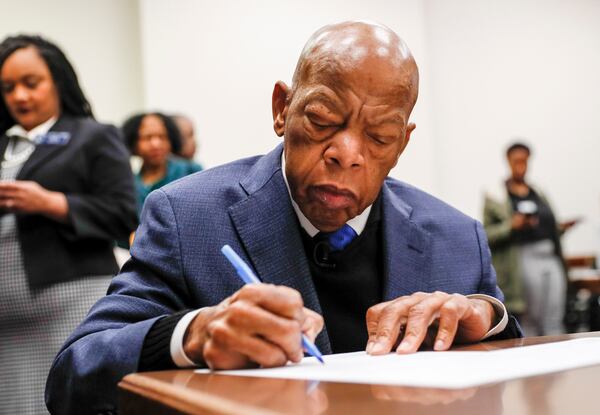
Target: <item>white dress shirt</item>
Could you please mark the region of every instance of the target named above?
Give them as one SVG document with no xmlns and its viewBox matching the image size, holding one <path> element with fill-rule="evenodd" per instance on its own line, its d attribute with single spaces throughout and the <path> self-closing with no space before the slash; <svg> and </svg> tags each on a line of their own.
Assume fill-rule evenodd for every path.
<svg viewBox="0 0 600 415">
<path fill-rule="evenodd" d="M 51 117 L 51 118 L 39 125 L 28 131 L 25 130 L 21 125 L 17 124 L 6 130 L 5 135 L 9 137 L 13 136 L 22 137 L 27 139 L 33 143 L 37 137 L 44 135 L 53 127 L 57 120 L 57 117 Z"/>
</svg>

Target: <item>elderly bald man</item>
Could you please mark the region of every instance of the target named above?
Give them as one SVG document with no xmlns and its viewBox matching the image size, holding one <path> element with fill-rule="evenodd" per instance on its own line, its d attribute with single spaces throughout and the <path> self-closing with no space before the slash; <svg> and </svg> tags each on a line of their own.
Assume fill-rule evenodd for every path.
<svg viewBox="0 0 600 415">
<path fill-rule="evenodd" d="M 418 95 L 418 69 L 407 46 L 395 33 L 382 25 L 360 22 L 349 22 L 323 27 L 311 37 L 301 54 L 291 86 L 277 81 L 273 92 L 272 107 L 275 133 L 284 141 L 267 155 L 245 159 L 194 175 L 152 193 L 147 201 L 131 252 L 132 257 L 112 283 L 107 296 L 99 301 L 56 358 L 47 385 L 47 403 L 54 413 L 78 413 L 115 409 L 117 381 L 128 372 L 203 365 L 215 369 L 282 365 L 302 359 L 301 333 L 308 335 L 324 353 L 364 350 L 372 354 L 415 352 L 425 342 L 437 350 L 447 350 L 454 342 L 475 342 L 492 337 L 519 337 L 518 325 L 506 315 L 496 283 L 485 235 L 480 224 L 414 187 L 387 177 L 406 147 L 416 126 L 408 120 Z M 249 262 L 265 284 L 244 286 L 219 251 L 228 243 Z"/>
</svg>

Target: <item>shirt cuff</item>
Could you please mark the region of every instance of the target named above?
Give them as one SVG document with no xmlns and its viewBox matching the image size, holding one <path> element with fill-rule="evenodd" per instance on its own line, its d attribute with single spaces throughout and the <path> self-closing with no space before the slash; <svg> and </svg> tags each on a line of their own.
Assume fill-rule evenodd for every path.
<svg viewBox="0 0 600 415">
<path fill-rule="evenodd" d="M 173 361 L 178 368 L 183 368 L 199 366 L 191 360 L 185 353 L 183 347 L 183 340 L 188 327 L 191 322 L 202 309 L 197 309 L 186 314 L 179 320 L 173 332 L 170 343 L 170 354 Z"/>
<path fill-rule="evenodd" d="M 467 298 L 472 299 L 477 299 L 484 300 L 490 303 L 494 309 L 496 316 L 502 316 L 498 323 L 483 336 L 481 340 L 484 340 L 503 331 L 506 327 L 508 323 L 508 314 L 506 309 L 504 305 L 501 301 L 494 297 L 489 295 L 483 294 L 471 294 L 466 296 Z"/>
</svg>

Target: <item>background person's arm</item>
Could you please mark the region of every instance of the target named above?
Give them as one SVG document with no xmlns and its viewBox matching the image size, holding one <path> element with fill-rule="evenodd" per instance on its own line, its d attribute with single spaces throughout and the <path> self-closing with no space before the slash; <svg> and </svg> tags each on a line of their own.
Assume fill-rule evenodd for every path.
<svg viewBox="0 0 600 415">
<path fill-rule="evenodd" d="M 483 224 L 490 246 L 492 247 L 510 242 L 511 233 L 513 228 L 513 219 L 503 204 L 493 199 L 486 195 L 484 203 Z"/>
</svg>

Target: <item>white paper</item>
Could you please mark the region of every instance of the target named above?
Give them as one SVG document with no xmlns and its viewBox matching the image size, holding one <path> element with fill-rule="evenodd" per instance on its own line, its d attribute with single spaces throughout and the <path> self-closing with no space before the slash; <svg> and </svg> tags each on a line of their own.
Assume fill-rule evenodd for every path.
<svg viewBox="0 0 600 415">
<path fill-rule="evenodd" d="M 394 353 L 382 356 L 371 356 L 363 352 L 330 355 L 324 356 L 325 364 L 321 364 L 313 357 L 304 358 L 300 363 L 272 369 L 254 369 L 219 371 L 213 373 L 229 375 L 312 380 L 351 383 L 359 383 L 457 389 L 499 382 L 517 378 L 539 375 L 587 366 L 600 364 L 600 338 L 585 338 L 559 342 L 489 351 L 418 352 L 410 355 L 399 355 Z M 197 373 L 211 373 L 206 368 Z"/>
</svg>

